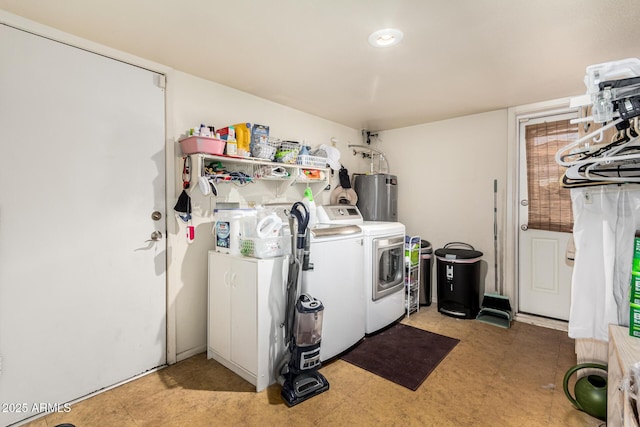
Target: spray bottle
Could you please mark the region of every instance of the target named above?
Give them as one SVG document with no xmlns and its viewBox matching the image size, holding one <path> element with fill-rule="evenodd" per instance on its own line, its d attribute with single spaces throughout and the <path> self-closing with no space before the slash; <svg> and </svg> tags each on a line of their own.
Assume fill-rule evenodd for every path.
<svg viewBox="0 0 640 427">
<path fill-rule="evenodd" d="M 308 185 L 304 192 L 304 196 L 302 202 L 307 209 L 309 213 L 309 217 L 308 228 L 310 228 L 316 225 L 316 205 L 313 198 L 313 194 L 311 189 Z"/>
</svg>

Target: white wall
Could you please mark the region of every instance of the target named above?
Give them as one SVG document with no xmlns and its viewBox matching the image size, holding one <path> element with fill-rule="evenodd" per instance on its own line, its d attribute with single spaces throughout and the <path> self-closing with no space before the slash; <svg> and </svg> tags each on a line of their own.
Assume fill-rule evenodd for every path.
<svg viewBox="0 0 640 427">
<path fill-rule="evenodd" d="M 269 126 L 271 135 L 284 139 L 303 141 L 313 147 L 323 144 L 331 145 L 331 138 L 338 140 L 336 146 L 342 153 L 341 162 L 351 171 L 350 167 L 362 169 L 359 159 L 350 155 L 347 144 L 361 144 L 360 131 L 343 126 L 233 89 L 180 72 L 171 72 L 167 79 L 174 136 L 170 135 L 176 142 L 183 132 L 202 123 L 219 128 L 242 122 L 257 123 Z M 215 206 L 215 198 L 204 197 L 197 189 L 191 193 L 196 239 L 190 246 L 184 237 L 184 226 L 177 223 L 174 218 L 170 217 L 170 234 L 169 283 L 169 309 L 175 311 L 175 329 L 171 333 L 175 334 L 175 350 L 178 360 L 203 351 L 206 345 L 207 251 L 213 248 L 214 244 L 211 232 L 212 211 Z M 276 196 L 268 186 L 258 183 L 242 188 L 242 198 L 263 203 Z M 176 143 L 174 149 L 175 159 L 176 187 L 173 204 L 181 189 L 181 151 Z M 302 199 L 302 188 L 293 188 L 286 193 L 286 198 L 293 201 Z M 329 191 L 325 191 L 325 198 L 318 198 L 318 202 L 328 203 Z M 338 176 L 336 172 L 331 183 L 338 186 Z"/>
<path fill-rule="evenodd" d="M 493 290 L 494 283 L 493 218 L 493 180 L 498 179 L 499 233 L 502 239 L 507 170 L 507 109 L 382 132 L 373 145 L 385 153 L 389 161 L 391 173 L 398 176 L 398 220 L 406 225 L 407 234 L 420 235 L 422 239 L 430 241 L 434 249 L 441 248 L 448 242 L 459 241 L 471 244 L 474 248 L 483 252 L 483 270 L 487 290 Z M 435 261 L 432 282 L 435 286 Z"/>
<path fill-rule="evenodd" d="M 504 207 L 504 180 L 506 176 L 507 111 L 501 110 L 493 112 L 383 132 L 373 142 L 372 147 L 382 149 L 390 160 L 391 172 L 399 177 L 399 220 L 405 223 L 409 233 L 419 234 L 436 248 L 454 240 L 462 240 L 485 252 L 488 265 L 493 266 L 492 201 L 492 185 L 494 177 L 500 181 L 501 213 Z M 337 138 L 337 147 L 342 153 L 341 161 L 352 173 L 369 171 L 368 162 L 353 155 L 347 144 L 363 144 L 360 130 L 353 129 L 205 80 L 172 70 L 167 67 L 63 33 L 0 10 L 0 19 L 16 26 L 96 52 L 164 73 L 167 77 L 167 195 L 168 212 L 172 210 L 181 189 L 180 150 L 176 141 L 185 130 L 201 123 L 222 127 L 243 121 L 270 125 L 272 135 L 285 139 L 304 140 L 308 145 L 331 144 L 331 138 Z M 194 190 L 192 194 L 196 232 L 196 241 L 189 246 L 175 218 L 168 216 L 168 354 L 170 362 L 204 351 L 206 343 L 206 253 L 213 245 L 210 220 L 213 203 Z M 488 284 L 493 284 L 493 269 L 489 268 Z M 338 184 L 337 172 L 331 181 L 334 187 Z M 171 180 L 171 170 L 175 171 L 175 179 Z M 318 201 L 328 203 L 328 196 Z M 248 191 L 261 191 L 257 186 Z"/>
<path fill-rule="evenodd" d="M 221 127 L 240 122 L 258 123 L 270 126 L 272 135 L 285 139 L 303 141 L 312 147 L 322 144 L 332 145 L 331 139 L 336 138 L 336 147 L 344 154 L 340 161 L 350 170 L 362 161 L 350 155 L 351 151 L 347 149 L 347 144 L 360 144 L 362 139 L 359 131 L 208 81 L 173 70 L 166 66 L 88 41 L 0 10 L 0 21 L 19 28 L 155 71 L 167 75 L 166 101 L 167 115 L 166 131 L 167 199 L 167 238 L 168 362 L 173 362 L 205 350 L 206 341 L 206 323 L 207 269 L 206 262 L 207 252 L 213 245 L 210 220 L 214 202 L 201 196 L 197 190 L 192 193 L 196 239 L 193 244 L 187 245 L 183 230 L 171 214 L 181 189 L 181 152 L 177 140 L 184 131 L 201 123 Z M 248 188 L 248 194 L 261 193 L 265 188 L 258 185 Z M 296 196 L 294 191 L 290 191 L 285 195 L 296 200 L 301 199 L 302 193 Z M 318 198 L 318 203 L 328 203 L 328 190 L 324 196 Z M 338 173 L 331 179 L 334 186 L 338 183 Z"/>
</svg>

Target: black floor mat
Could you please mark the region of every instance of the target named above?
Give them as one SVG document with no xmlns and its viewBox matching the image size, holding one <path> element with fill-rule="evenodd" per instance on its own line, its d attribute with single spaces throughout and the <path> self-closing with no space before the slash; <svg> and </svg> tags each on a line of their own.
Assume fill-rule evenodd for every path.
<svg viewBox="0 0 640 427">
<path fill-rule="evenodd" d="M 341 357 L 341 359 L 391 381 L 415 391 L 429 375 L 457 344 L 459 340 L 430 332 L 402 324 L 397 324 L 373 336 L 367 337 L 355 348 Z"/>
</svg>

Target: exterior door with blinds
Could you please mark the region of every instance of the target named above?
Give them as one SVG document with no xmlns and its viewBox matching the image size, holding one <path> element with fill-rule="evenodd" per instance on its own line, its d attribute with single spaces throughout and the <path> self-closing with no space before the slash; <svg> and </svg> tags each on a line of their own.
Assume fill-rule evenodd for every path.
<svg viewBox="0 0 640 427">
<path fill-rule="evenodd" d="M 564 169 L 557 165 L 554 157 L 558 149 L 578 138 L 578 126 L 569 122 L 576 114 L 564 114 L 525 119 L 520 122 L 519 135 L 520 152 L 519 207 L 519 217 L 518 304 L 519 312 L 567 321 L 569 317 L 572 267 L 566 255 L 573 225 L 571 202 L 569 190 L 562 187 L 561 181 Z"/>
</svg>

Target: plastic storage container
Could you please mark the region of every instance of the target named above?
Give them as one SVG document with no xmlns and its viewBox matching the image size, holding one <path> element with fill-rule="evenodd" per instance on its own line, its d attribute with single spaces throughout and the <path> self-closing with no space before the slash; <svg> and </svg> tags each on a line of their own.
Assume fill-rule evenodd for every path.
<svg viewBox="0 0 640 427">
<path fill-rule="evenodd" d="M 248 235 L 250 231 L 255 230 L 257 213 L 256 209 L 216 209 L 214 212 L 215 223 L 214 221 L 213 233 L 215 237 L 215 250 L 219 252 L 226 253 L 233 255 L 240 255 L 240 238 Z"/>
<path fill-rule="evenodd" d="M 296 164 L 300 148 L 300 144 L 296 142 L 292 141 L 282 141 L 275 154 L 275 161 L 283 163 L 292 164 Z"/>
<path fill-rule="evenodd" d="M 190 154 L 201 153 L 217 155 L 222 155 L 224 152 L 226 142 L 221 139 L 196 136 L 192 136 L 180 140 L 181 149 L 183 154 Z"/>
<path fill-rule="evenodd" d="M 327 158 L 323 157 L 307 155 L 303 155 L 299 154 L 297 158 L 297 164 L 304 166 L 320 168 L 326 168 L 327 164 Z"/>
<path fill-rule="evenodd" d="M 437 263 L 437 289 L 438 311 L 443 314 L 458 318 L 475 319 L 480 307 L 480 263 L 483 253 L 476 250 L 469 244 L 457 242 L 452 242 L 435 251 Z"/>
<path fill-rule="evenodd" d="M 420 306 L 427 306 L 431 305 L 432 295 L 432 264 L 433 251 L 430 242 L 421 239 L 420 258 L 421 265 L 420 266 Z"/>
<path fill-rule="evenodd" d="M 405 236 L 405 244 L 404 248 L 405 252 L 405 262 L 413 266 L 417 265 L 419 261 L 418 241 L 418 237 L 411 238 L 410 236 Z"/>
<path fill-rule="evenodd" d="M 244 256 L 259 258 L 270 258 L 284 255 L 290 253 L 291 237 L 289 236 L 274 236 L 276 237 L 254 238 L 248 237 L 244 238 L 240 238 L 240 253 Z"/>
</svg>

